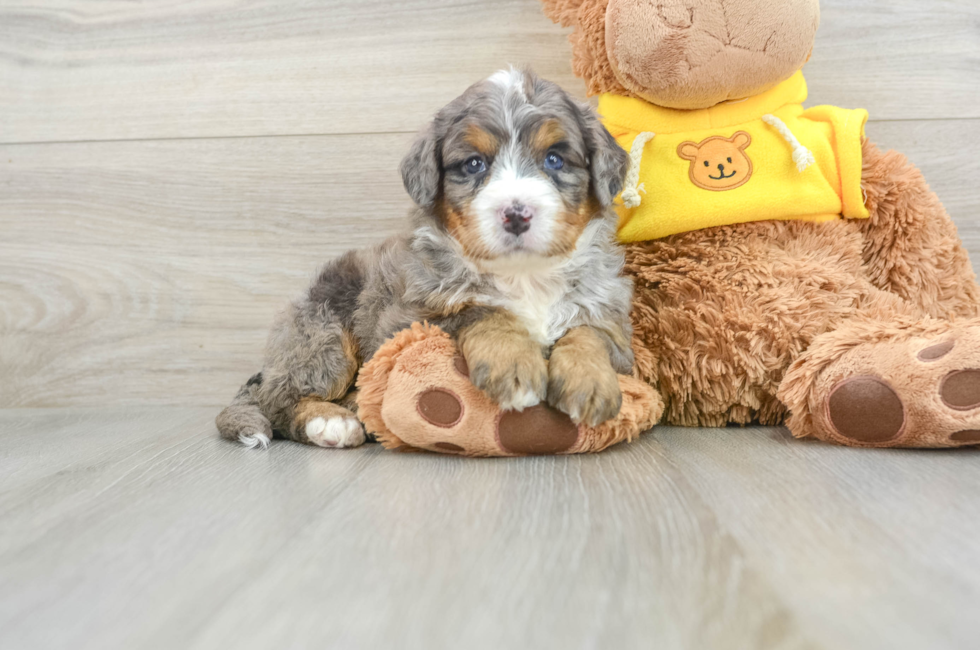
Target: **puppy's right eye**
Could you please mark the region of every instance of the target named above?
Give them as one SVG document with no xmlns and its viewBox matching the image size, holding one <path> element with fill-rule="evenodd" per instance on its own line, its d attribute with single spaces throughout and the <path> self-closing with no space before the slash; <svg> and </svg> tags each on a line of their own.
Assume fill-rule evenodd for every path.
<svg viewBox="0 0 980 650">
<path fill-rule="evenodd" d="M 479 156 L 473 156 L 466 160 L 463 166 L 465 172 L 472 175 L 478 174 L 486 171 L 486 164 L 483 158 Z"/>
<path fill-rule="evenodd" d="M 705 161 L 704 164 L 705 167 L 709 167 L 710 165 L 709 161 Z"/>
</svg>

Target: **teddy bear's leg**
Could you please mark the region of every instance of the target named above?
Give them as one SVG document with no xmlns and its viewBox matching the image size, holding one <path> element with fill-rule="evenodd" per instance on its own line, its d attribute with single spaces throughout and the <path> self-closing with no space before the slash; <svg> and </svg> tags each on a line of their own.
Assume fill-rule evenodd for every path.
<svg viewBox="0 0 980 650">
<path fill-rule="evenodd" d="M 384 344 L 361 370 L 358 380 L 358 413 L 369 431 L 387 448 L 406 450 L 423 450 L 469 456 L 512 456 L 538 454 L 568 454 L 597 452 L 619 442 L 631 440 L 654 425 L 662 412 L 662 403 L 657 393 L 644 383 L 630 377 L 619 376 L 617 392 L 621 395 L 621 407 L 615 417 L 596 426 L 577 425 L 566 415 L 544 404 L 517 411 L 504 411 L 470 381 L 470 368 L 450 337 L 437 326 L 416 323 Z"/>
<path fill-rule="evenodd" d="M 809 349 L 794 363 L 781 384 L 778 395 L 791 412 L 786 424 L 797 438 L 809 436 L 844 445 L 866 447 L 949 447 L 980 444 L 980 319 L 953 321 L 900 316 L 884 321 L 856 319 L 815 339 Z"/>
<path fill-rule="evenodd" d="M 664 423 L 683 426 L 724 426 L 730 423 L 782 424 L 787 408 L 775 395 L 787 367 L 809 347 L 813 339 L 855 316 L 869 291 L 881 292 L 862 279 L 861 236 L 853 222 L 838 221 L 819 224 L 769 221 L 709 229 L 625 246 L 627 271 L 635 281 L 633 305 L 635 376 L 658 388 L 665 402 Z"/>
<path fill-rule="evenodd" d="M 880 289 L 897 295 L 920 308 L 927 315 L 936 318 L 971 317 L 980 315 L 980 292 L 968 255 L 959 238 L 956 228 L 939 199 L 930 189 L 920 171 L 901 154 L 893 151 L 883 152 L 867 139 L 863 147 L 864 163 L 862 183 L 871 217 L 858 222 L 864 238 L 863 258 L 873 284 Z"/>
</svg>

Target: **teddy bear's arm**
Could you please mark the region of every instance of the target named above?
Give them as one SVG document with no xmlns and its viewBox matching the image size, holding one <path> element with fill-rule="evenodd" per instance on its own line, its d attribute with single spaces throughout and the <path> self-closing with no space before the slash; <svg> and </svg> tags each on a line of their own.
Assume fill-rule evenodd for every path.
<svg viewBox="0 0 980 650">
<path fill-rule="evenodd" d="M 945 318 L 952 316 L 971 317 L 978 315 L 980 292 L 968 255 L 959 238 L 955 225 L 937 196 L 931 191 L 922 174 L 904 155 L 893 151 L 884 152 L 866 139 L 863 146 L 863 163 L 862 184 L 871 218 L 857 221 L 864 234 L 863 258 L 873 284 L 883 290 L 896 294 L 919 307 L 927 316 Z"/>
</svg>

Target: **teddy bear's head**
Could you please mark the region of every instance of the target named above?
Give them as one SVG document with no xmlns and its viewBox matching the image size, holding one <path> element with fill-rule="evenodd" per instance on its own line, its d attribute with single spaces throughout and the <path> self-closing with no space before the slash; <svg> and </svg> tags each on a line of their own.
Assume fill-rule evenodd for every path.
<svg viewBox="0 0 980 650">
<path fill-rule="evenodd" d="M 819 0 L 542 0 L 547 14 L 558 23 L 576 28 L 571 37 L 575 72 L 587 82 L 590 94 L 607 92 L 637 97 L 661 106 L 680 109 L 708 108 L 726 100 L 739 99 L 760 93 L 791 77 L 809 59 L 819 21 Z"/>
</svg>

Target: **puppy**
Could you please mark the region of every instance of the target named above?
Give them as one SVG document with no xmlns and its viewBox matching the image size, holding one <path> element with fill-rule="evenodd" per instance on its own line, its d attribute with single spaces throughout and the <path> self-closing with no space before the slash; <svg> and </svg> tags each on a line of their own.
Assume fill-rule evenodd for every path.
<svg viewBox="0 0 980 650">
<path fill-rule="evenodd" d="M 216 418 L 220 434 L 251 447 L 267 445 L 273 433 L 299 442 L 337 448 L 361 445 L 366 436 L 355 414 L 353 386 L 358 369 L 392 335 L 416 321 L 433 322 L 454 337 L 470 369 L 471 381 L 506 410 L 520 410 L 545 401 L 578 422 L 594 425 L 616 416 L 622 403 L 616 372 L 629 373 L 633 362 L 629 313 L 632 284 L 620 274 L 625 260 L 614 240 L 616 217 L 611 206 L 624 181 L 628 158 L 589 108 L 576 102 L 556 85 L 523 71 L 502 71 L 473 86 L 438 113 L 413 146 L 401 166 L 404 185 L 417 206 L 411 218 L 412 232 L 389 239 L 372 250 L 350 252 L 323 267 L 304 298 L 292 304 L 274 325 L 267 345 L 264 368 L 243 386 L 235 401 Z"/>
</svg>

